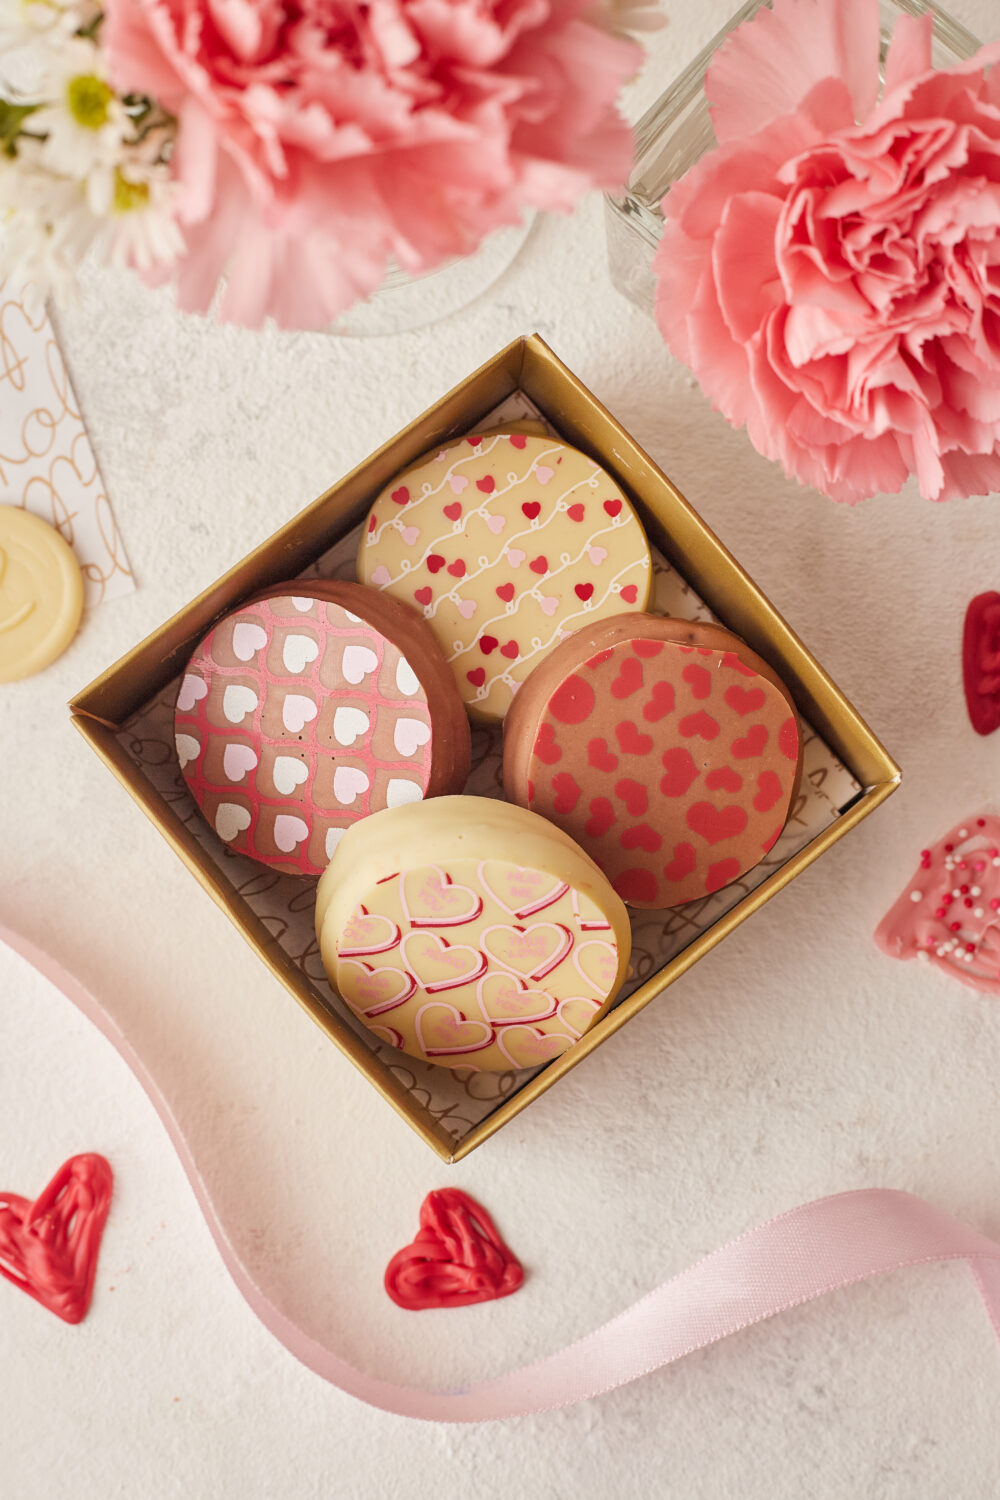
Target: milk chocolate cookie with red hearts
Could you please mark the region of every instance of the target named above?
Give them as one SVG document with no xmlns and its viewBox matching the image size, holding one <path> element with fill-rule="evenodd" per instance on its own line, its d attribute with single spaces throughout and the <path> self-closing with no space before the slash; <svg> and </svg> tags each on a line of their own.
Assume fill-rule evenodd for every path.
<svg viewBox="0 0 1000 1500">
<path fill-rule="evenodd" d="M 800 774 L 800 738 L 792 698 L 772 668 L 723 627 L 648 616 L 619 616 L 573 635 L 531 674 L 517 696 L 504 725 L 504 787 L 508 799 L 543 815 L 570 834 L 596 861 L 625 902 L 643 908 L 671 907 L 709 895 L 755 866 L 774 844 L 784 825 Z"/>
<path fill-rule="evenodd" d="M 204 816 L 230 848 L 279 869 L 314 876 L 322 873 L 347 827 L 375 811 L 463 789 L 470 765 L 470 729 L 448 665 L 424 621 L 404 604 L 356 584 L 297 580 L 270 588 L 220 621 L 198 646 L 183 676 L 175 710 L 175 743 L 183 775 Z"/>
</svg>

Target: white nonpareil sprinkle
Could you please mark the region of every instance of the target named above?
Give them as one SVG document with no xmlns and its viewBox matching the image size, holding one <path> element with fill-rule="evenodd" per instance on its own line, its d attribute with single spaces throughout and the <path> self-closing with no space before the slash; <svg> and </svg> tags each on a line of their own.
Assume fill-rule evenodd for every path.
<svg viewBox="0 0 1000 1500">
<path fill-rule="evenodd" d="M 923 892 L 914 889 L 910 894 L 910 900 L 915 903 L 919 902 L 923 896 Z"/>
</svg>

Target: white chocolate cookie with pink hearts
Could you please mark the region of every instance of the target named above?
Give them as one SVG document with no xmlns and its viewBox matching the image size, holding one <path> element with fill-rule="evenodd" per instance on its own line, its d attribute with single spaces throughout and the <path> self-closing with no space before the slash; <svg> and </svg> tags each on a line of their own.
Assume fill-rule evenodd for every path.
<svg viewBox="0 0 1000 1500">
<path fill-rule="evenodd" d="M 412 1056 L 442 1066 L 493 1072 L 538 1067 L 565 1053 L 607 1008 L 625 978 L 630 952 L 630 929 L 625 907 L 597 866 L 566 834 L 532 813 L 492 799 L 456 796 L 379 812 L 346 833 L 318 886 L 316 924 L 324 966 L 343 1000 L 380 1040 Z"/>
<path fill-rule="evenodd" d="M 625 610 L 644 611 L 653 579 L 648 544 L 640 522 L 620 488 L 593 458 L 552 437 L 507 430 L 462 437 L 396 477 L 378 498 L 369 514 L 358 555 L 358 579 L 420 609 L 445 653 L 469 713 L 479 720 L 501 721 L 522 681 L 544 656 L 575 630 Z"/>
</svg>

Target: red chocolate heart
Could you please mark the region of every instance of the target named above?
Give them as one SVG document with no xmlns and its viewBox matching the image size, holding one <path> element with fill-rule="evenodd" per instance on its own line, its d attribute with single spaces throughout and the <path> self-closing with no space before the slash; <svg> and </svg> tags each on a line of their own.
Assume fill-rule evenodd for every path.
<svg viewBox="0 0 1000 1500">
<path fill-rule="evenodd" d="M 433 597 L 432 589 L 428 586 L 415 590 L 414 596 L 418 603 L 424 606 L 428 606 L 431 602 Z"/>
<path fill-rule="evenodd" d="M 616 822 L 616 815 L 611 801 L 606 797 L 598 797 L 591 800 L 590 805 L 590 818 L 585 826 L 585 831 L 588 837 L 599 838 Z"/>
<path fill-rule="evenodd" d="M 580 600 L 584 602 L 588 601 L 591 597 L 595 588 L 592 583 L 588 582 L 575 585 L 574 591 Z"/>
<path fill-rule="evenodd" d="M 471 670 L 466 673 L 467 680 L 474 686 L 481 687 L 485 681 L 485 671 L 481 666 Z"/>
<path fill-rule="evenodd" d="M 618 499 L 603 502 L 603 507 L 607 514 L 613 518 L 618 516 L 622 507 L 622 502 Z"/>
<path fill-rule="evenodd" d="M 420 1227 L 414 1241 L 392 1257 L 384 1273 L 385 1292 L 401 1308 L 411 1310 L 468 1305 L 493 1300 L 512 1294 L 522 1285 L 524 1273 L 520 1263 L 499 1235 L 491 1218 L 477 1202 L 459 1189 L 450 1188 L 429 1193 L 420 1208 Z"/>
<path fill-rule="evenodd" d="M 751 727 L 746 736 L 733 741 L 732 748 L 733 755 L 739 759 L 755 758 L 762 753 L 767 742 L 768 732 L 765 726 L 759 724 Z"/>
<path fill-rule="evenodd" d="M 753 805 L 756 810 L 762 812 L 768 811 L 778 802 L 782 795 L 783 788 L 777 773 L 769 769 L 759 773 L 757 780 L 758 791 L 754 798 Z"/>
<path fill-rule="evenodd" d="M 709 697 L 712 689 L 712 679 L 711 674 L 707 668 L 693 663 L 685 667 L 682 673 L 683 680 L 689 685 L 693 697 L 697 700 L 703 700 Z"/>
<path fill-rule="evenodd" d="M 963 681 L 968 715 L 973 728 L 979 735 L 988 735 L 1000 727 L 1000 594 L 988 591 L 973 598 L 967 608 L 964 624 L 962 653 Z"/>
<path fill-rule="evenodd" d="M 11 1193 L 0 1193 L 0 1275 L 68 1323 L 79 1323 L 86 1315 L 90 1303 L 102 1235 L 111 1200 L 113 1176 L 109 1163 L 100 1155 L 89 1153 L 72 1157 L 63 1164 L 34 1203 Z"/>
<path fill-rule="evenodd" d="M 459 520 L 462 514 L 462 505 L 458 502 L 454 502 L 443 506 L 443 514 L 449 519 L 453 521 Z"/>
<path fill-rule="evenodd" d="M 623 601 L 629 604 L 633 604 L 637 601 L 638 593 L 637 585 L 630 584 L 623 587 L 618 591 Z"/>
<path fill-rule="evenodd" d="M 488 634 L 480 637 L 479 643 L 480 649 L 484 655 L 488 655 L 498 647 L 499 643 L 498 639 Z"/>
<path fill-rule="evenodd" d="M 489 494 L 493 492 L 495 488 L 495 481 L 492 475 L 488 475 L 476 481 L 476 486 L 483 494 Z"/>
<path fill-rule="evenodd" d="M 675 694 L 673 685 L 669 682 L 664 680 L 659 680 L 654 684 L 652 696 L 643 709 L 643 716 L 647 722 L 657 722 L 673 710 L 675 703 Z"/>
<path fill-rule="evenodd" d="M 579 502 L 570 506 L 567 511 L 568 518 L 575 522 L 582 522 L 585 517 L 585 506 Z"/>
<path fill-rule="evenodd" d="M 712 845 L 728 840 L 739 835 L 746 828 L 748 816 L 744 808 L 736 804 L 731 804 L 721 809 L 716 809 L 710 802 L 704 801 L 693 804 L 687 812 L 687 822 L 689 827 Z"/>
<path fill-rule="evenodd" d="M 392 491 L 391 498 L 396 504 L 402 506 L 408 503 L 410 496 L 410 492 L 406 486 L 401 486 Z"/>
<path fill-rule="evenodd" d="M 553 777 L 552 784 L 555 795 L 553 807 L 557 813 L 563 814 L 572 812 L 578 802 L 582 789 L 572 775 L 565 772 L 559 772 Z"/>
<path fill-rule="evenodd" d="M 733 685 L 726 690 L 724 696 L 726 702 L 736 713 L 742 717 L 763 707 L 766 701 L 766 695 L 763 688 L 745 689 L 737 685 Z"/>
<path fill-rule="evenodd" d="M 523 434 L 511 434 L 509 440 L 512 446 L 519 450 L 523 450 L 526 445 L 526 436 Z"/>
<path fill-rule="evenodd" d="M 608 772 L 615 770 L 618 765 L 618 757 L 609 750 L 606 741 L 603 737 L 594 737 L 588 743 L 588 764 L 596 769 Z"/>
<path fill-rule="evenodd" d="M 445 559 L 441 555 L 435 554 L 430 554 L 427 558 L 427 568 L 433 574 L 437 573 L 445 564 Z"/>
<path fill-rule="evenodd" d="M 459 559 L 449 564 L 447 571 L 454 577 L 463 577 L 466 571 L 466 565 L 463 560 Z"/>
<path fill-rule="evenodd" d="M 515 586 L 511 583 L 507 583 L 496 587 L 495 592 L 504 602 L 509 602 L 513 599 L 515 592 Z"/>
<path fill-rule="evenodd" d="M 661 847 L 662 837 L 646 823 L 641 823 L 626 830 L 621 836 L 620 842 L 623 848 L 629 849 L 639 847 L 649 853 L 655 852 Z"/>
<path fill-rule="evenodd" d="M 611 693 L 615 698 L 622 699 L 629 696 L 640 688 L 643 682 L 643 671 L 641 663 L 633 657 L 629 656 L 622 661 L 620 671 L 613 681 L 610 689 Z"/>
<path fill-rule="evenodd" d="M 522 503 L 521 507 L 523 514 L 530 520 L 536 519 L 540 513 L 541 507 L 540 503 L 536 501 Z"/>
<path fill-rule="evenodd" d="M 635 724 L 631 721 L 622 721 L 615 726 L 615 734 L 622 752 L 636 755 L 640 757 L 647 755 L 652 748 L 653 742 L 652 737 L 646 734 L 640 734 Z"/>
<path fill-rule="evenodd" d="M 562 756 L 562 750 L 556 741 L 553 726 L 548 722 L 544 722 L 540 728 L 535 740 L 533 750 L 534 754 L 547 765 L 552 765 L 558 763 Z"/>
<path fill-rule="evenodd" d="M 634 817 L 640 816 L 647 811 L 648 803 L 648 797 L 646 789 L 641 783 L 632 778 L 624 778 L 615 783 L 615 795 L 624 802 L 630 815 Z"/>
<path fill-rule="evenodd" d="M 698 737 L 708 741 L 715 739 L 719 733 L 719 723 L 704 710 L 700 710 L 680 720 L 679 731 L 683 737 Z"/>
<path fill-rule="evenodd" d="M 548 570 L 548 564 L 545 555 L 540 555 L 529 563 L 529 568 L 534 572 L 539 575 L 545 574 Z"/>
<path fill-rule="evenodd" d="M 510 640 L 500 648 L 501 654 L 508 659 L 512 660 L 516 659 L 519 654 L 519 648 L 516 641 Z"/>
<path fill-rule="evenodd" d="M 686 879 L 696 867 L 696 859 L 694 847 L 690 843 L 682 842 L 675 846 L 672 859 L 664 868 L 664 876 L 668 881 L 675 882 Z"/>
<path fill-rule="evenodd" d="M 672 747 L 662 754 L 662 763 L 667 774 L 660 780 L 660 790 L 664 796 L 673 797 L 684 796 L 700 773 L 689 751 L 684 747 Z"/>
</svg>

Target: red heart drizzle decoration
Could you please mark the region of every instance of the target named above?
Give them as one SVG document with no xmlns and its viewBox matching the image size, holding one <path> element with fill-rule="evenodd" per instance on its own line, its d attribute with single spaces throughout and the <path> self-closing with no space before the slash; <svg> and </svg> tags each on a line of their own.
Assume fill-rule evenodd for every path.
<svg viewBox="0 0 1000 1500">
<path fill-rule="evenodd" d="M 522 1266 L 499 1235 L 490 1216 L 476 1201 L 460 1190 L 452 1188 L 429 1192 L 420 1208 L 420 1228 L 413 1242 L 393 1255 L 384 1275 L 386 1293 L 399 1307 L 410 1310 L 468 1305 L 498 1299 L 517 1291 L 524 1279 Z"/>
<path fill-rule="evenodd" d="M 989 735 L 1000 726 L 1000 593 L 988 592 L 977 596 L 968 604 L 963 631 L 963 678 L 967 708 L 972 728 L 981 735 Z"/>
<path fill-rule="evenodd" d="M 69 1324 L 82 1322 L 89 1308 L 102 1236 L 111 1200 L 113 1176 L 109 1162 L 99 1154 L 89 1153 L 72 1157 L 64 1163 L 34 1202 L 10 1193 L 0 1193 L 0 1274 Z"/>
</svg>

